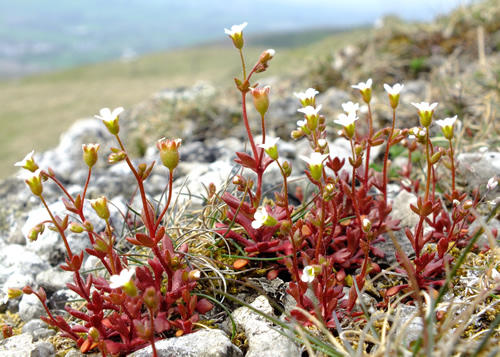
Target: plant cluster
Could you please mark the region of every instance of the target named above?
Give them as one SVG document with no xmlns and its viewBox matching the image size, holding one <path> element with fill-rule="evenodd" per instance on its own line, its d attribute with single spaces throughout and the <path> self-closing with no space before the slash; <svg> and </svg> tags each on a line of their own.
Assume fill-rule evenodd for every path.
<svg viewBox="0 0 500 357">
<path fill-rule="evenodd" d="M 237 152 L 237 163 L 255 174 L 256 180 L 238 174 L 232 179 L 236 189 L 233 193 L 225 192 L 220 198 L 227 207 L 225 216 L 218 221 L 213 233 L 231 241 L 245 252 L 247 258 L 277 258 L 269 264 L 268 278 L 273 279 L 280 273 L 288 274 L 291 280 L 287 291 L 297 302 L 289 317 L 307 326 L 319 320 L 328 328 L 339 328 L 339 321 L 364 314 L 353 310 L 369 276 L 380 272 L 381 268 L 371 258 L 385 255 L 376 245 L 400 230 L 399 221 L 391 216 L 391 205 L 388 190 L 391 148 L 399 144 L 408 150 L 408 163 L 401 169 L 401 188 L 418 196 L 417 203 L 410 208 L 420 218 L 416 227 L 403 229 L 415 252 L 412 260 L 399 248 L 396 256 L 400 266 L 396 271 L 402 273 L 406 282 L 381 292 L 386 306 L 394 295 L 401 292 L 416 300 L 422 299 L 418 291 L 432 292 L 447 282 L 446 271 L 453 262 L 452 248 L 469 246 L 472 235 L 466 230 L 474 218 L 473 212 L 480 202 L 479 190 L 470 198 L 458 189 L 455 182 L 457 168 L 453 143 L 456 117 L 434 121 L 433 114 L 437 103 L 411 103 L 416 107 L 420 125 L 412 128 L 396 128 L 397 109 L 403 85 L 384 85 L 392 113 L 391 125 L 378 131 L 374 128 L 371 108 L 372 80 L 351 86 L 358 91 L 367 109 L 366 130 L 358 130 L 360 105 L 352 102 L 343 104 L 344 113 L 333 122 L 340 126 L 339 135 L 349 141 L 352 154 L 347 164 L 329 151 L 327 118 L 320 114 L 322 106 L 316 103 L 317 90 L 310 88 L 303 93 L 294 93 L 302 105 L 297 111 L 305 115 L 291 135 L 294 140 L 304 139 L 309 142 L 312 152 L 310 156 L 300 156 L 308 165 L 305 176 L 314 189 L 309 197 L 299 190 L 295 194 L 302 202 L 295 207 L 289 200 L 289 178 L 292 172 L 292 165 L 280 157 L 276 138 L 266 137 L 266 116 L 270 103 L 270 87 L 251 83 L 253 76 L 267 70 L 276 51 L 270 49 L 263 52 L 251 70 L 247 72 L 243 53 L 244 41 L 243 34 L 246 23 L 226 30 L 240 56 L 243 74 L 234 80 L 241 95 L 242 116 L 251 148 L 250 152 Z M 92 170 L 98 158 L 99 144 L 83 145 L 83 158 L 89 169 L 83 192 L 75 197 L 69 194 L 52 169 L 40 170 L 31 153 L 18 165 L 27 170 L 26 183 L 48 210 L 51 219 L 40 223 L 31 230 L 29 238 L 35 241 L 47 225 L 62 236 L 68 256 L 62 269 L 73 272 L 74 284 L 67 285 L 87 302 L 85 312 L 66 306 L 67 313 L 80 320 L 81 324 L 70 326 L 62 316 L 54 316 L 47 307 L 45 292 L 41 288 L 36 292 L 28 286 L 21 291 L 25 294 L 36 294 L 49 314 L 43 320 L 62 331 L 62 335 L 74 339 L 83 353 L 97 347 L 104 356 L 125 354 L 151 343 L 156 357 L 155 342 L 175 327 L 178 335 L 191 332 L 200 315 L 213 308 L 208 300 L 199 298 L 193 293 L 201 271 L 189 268 L 186 258 L 188 244 L 177 246 L 168 233 L 164 218 L 172 198 L 173 174 L 179 162 L 179 140 L 159 140 L 157 144 L 162 164 L 169 169 L 166 203 L 157 209 L 147 200 L 144 184 L 155 163 L 133 166 L 119 136 L 119 115 L 123 109 L 119 107 L 112 112 L 106 108 L 98 116 L 119 144 L 108 157 L 110 164 L 125 160 L 136 179 L 142 203 L 141 227 L 130 227 L 131 235 L 125 238 L 132 244 L 151 253 L 153 257 L 142 263 L 115 251 L 116 234 L 109 221 L 110 214 L 105 196 L 89 203 L 106 225 L 104 232 L 96 232 L 83 211 Z M 66 239 L 66 230 L 87 235 L 93 247 L 86 252 L 99 258 L 110 279 L 90 273 L 84 278 L 81 270 L 84 253 L 74 254 Z M 43 198 L 43 183 L 48 180 L 54 181 L 64 193 L 63 203 L 71 215 L 54 216 Z M 264 174 L 271 164 L 277 165 L 283 178 L 282 190 L 275 192 L 274 200 L 263 200 Z M 260 119 L 262 142 L 257 144 L 249 122 L 246 97 L 250 94 Z M 423 151 L 425 160 L 425 182 L 412 175 L 412 152 Z M 440 194 L 438 165 L 443 165 L 451 177 L 451 191 Z M 381 173 L 370 167 L 372 148 L 383 145 L 384 149 Z M 433 122 L 441 127 L 448 147 L 436 147 L 429 130 Z M 493 190 L 499 181 L 495 177 L 488 182 L 487 191 Z M 10 297 L 20 296 L 21 290 L 9 289 Z M 216 197 L 214 187 L 210 186 L 211 197 Z M 344 296 L 344 287 L 349 287 L 348 296 Z M 315 297 L 314 303 L 308 292 L 312 291 Z"/>
<path fill-rule="evenodd" d="M 174 246 L 174 241 L 166 232 L 164 220 L 172 198 L 173 174 L 179 162 L 180 139 L 172 140 L 160 139 L 157 144 L 162 164 L 169 169 L 168 194 L 165 204 L 157 209 L 146 197 L 144 182 L 150 174 L 155 163 L 142 163 L 135 167 L 131 161 L 120 139 L 119 115 L 124 108 L 118 108 L 112 111 L 105 107 L 96 118 L 101 118 L 110 133 L 116 137 L 119 147 L 113 149 L 107 160 L 110 164 L 125 161 L 136 179 L 142 204 L 140 215 L 142 227 L 129 226 L 130 236 L 125 237 L 127 241 L 153 255 L 144 263 L 133 257 L 118 253 L 115 246 L 117 238 L 114 229 L 110 223 L 110 213 L 106 196 L 89 202 L 99 218 L 105 222 L 106 228 L 101 232 L 95 232 L 93 223 L 86 218 L 83 210 L 86 199 L 86 192 L 91 180 L 92 169 L 98 159 L 99 144 L 83 145 L 83 159 L 88 167 L 88 176 L 81 194 L 72 196 L 58 179 L 54 169 L 42 170 L 33 159 L 33 152 L 27 155 L 24 160 L 16 164 L 26 169 L 26 181 L 34 195 L 39 197 L 52 219 L 37 224 L 30 232 L 28 238 L 35 241 L 46 227 L 60 233 L 67 251 L 66 264 L 59 267 L 63 270 L 73 272 L 74 284 L 67 284 L 68 288 L 77 293 L 86 303 L 86 312 L 76 309 L 67 304 L 65 310 L 82 323 L 70 326 L 62 316 L 52 314 L 46 303 L 46 294 L 42 288 L 35 292 L 29 285 L 22 289 L 23 294 L 35 294 L 43 305 L 49 317 L 41 317 L 49 325 L 61 330 L 61 336 L 73 339 L 83 353 L 98 347 L 103 355 L 124 355 L 150 344 L 156 357 L 155 342 L 175 327 L 177 336 L 192 332 L 194 324 L 199 321 L 199 314 L 206 314 L 213 306 L 207 299 L 200 299 L 192 293 L 200 277 L 200 270 L 189 268 L 185 258 L 189 245 Z M 68 230 L 74 233 L 86 234 L 92 245 L 85 253 L 99 258 L 110 280 L 96 274 L 87 274 L 85 279 L 81 271 L 85 252 L 73 253 L 66 237 Z M 51 180 L 57 184 L 64 194 L 62 200 L 69 214 L 60 217 L 52 213 L 44 198 L 43 187 L 46 180 Z M 22 292 L 12 289 L 8 293 L 12 298 Z"/>
<path fill-rule="evenodd" d="M 406 180 L 402 188 L 419 196 L 416 205 L 411 205 L 411 210 L 420 217 L 415 229 L 404 227 L 415 253 L 413 261 L 403 252 L 398 250 L 397 259 L 401 266 L 397 271 L 406 275 L 408 283 L 391 288 L 384 296 L 389 297 L 401 290 L 410 288 L 414 281 L 420 289 L 442 286 L 445 270 L 453 259 L 449 251 L 456 245 L 464 247 L 469 237 L 466 227 L 474 220 L 470 213 L 479 203 L 478 192 L 471 201 L 466 194 L 457 190 L 455 184 L 456 169 L 453 146 L 454 128 L 457 117 L 434 121 L 440 126 L 448 144 L 447 148 L 438 147 L 432 143 L 429 129 L 433 121 L 434 109 L 439 103 L 411 103 L 416 107 L 421 126 L 407 129 L 396 129 L 396 114 L 403 85 L 384 85 L 392 112 L 392 125 L 375 132 L 370 104 L 372 96 L 372 80 L 351 86 L 358 90 L 367 108 L 368 133 L 363 134 L 356 129 L 357 115 L 359 104 L 351 102 L 343 103 L 343 112 L 334 122 L 341 126 L 340 135 L 350 142 L 352 155 L 349 159 L 350 169 L 345 169 L 345 163 L 329 151 L 326 118 L 320 114 L 322 106 L 316 104 L 316 89 L 310 88 L 303 93 L 295 93 L 303 107 L 297 110 L 304 114 L 304 119 L 297 122 L 298 128 L 290 134 L 293 139 L 305 138 L 313 151 L 310 157 L 300 156 L 308 165 L 307 178 L 316 189 L 309 201 L 295 208 L 290 204 L 287 180 L 292 170 L 290 162 L 280 160 L 276 139 L 266 138 L 265 115 L 269 106 L 269 87 L 258 88 L 250 82 L 253 75 L 265 71 L 274 53 L 273 49 L 265 51 L 247 75 L 242 52 L 243 44 L 242 29 L 245 23 L 229 34 L 242 59 L 243 79 L 234 79 L 241 96 L 243 118 L 252 150 L 251 154 L 239 152 L 235 161 L 254 172 L 257 177 L 255 192 L 251 190 L 255 183 L 238 175 L 233 182 L 243 194 L 239 197 L 226 193 L 222 198 L 228 206 L 229 225 L 219 224 L 220 232 L 244 247 L 249 256 L 271 254 L 282 257 L 282 267 L 277 266 L 267 277 L 273 278 L 279 270 L 288 270 L 292 278 L 288 292 L 294 297 L 300 310 L 295 310 L 290 314 L 304 324 L 312 324 L 311 320 L 300 311 L 305 310 L 315 317 L 318 313 L 328 327 L 334 326 L 332 311 L 340 317 L 352 314 L 359 289 L 363 288 L 368 274 L 380 272 L 380 267 L 371 260 L 373 256 L 383 257 L 384 253 L 374 245 L 399 229 L 399 220 L 390 217 L 391 209 L 387 193 L 390 148 L 401 143 L 410 152 L 408 164 L 402 169 L 401 176 Z M 261 204 L 262 178 L 266 168 L 275 161 L 283 177 L 282 192 L 276 192 L 273 204 Z M 261 118 L 262 143 L 256 145 L 248 121 L 246 98 L 248 93 L 252 94 L 254 105 Z M 425 189 L 420 190 L 420 182 L 411 175 L 412 169 L 411 152 L 419 150 L 425 153 L 426 169 Z M 436 167 L 440 162 L 451 172 L 451 191 L 444 194 L 445 202 L 436 192 L 439 178 Z M 370 166 L 371 147 L 385 145 L 382 172 L 375 172 Z M 309 283 L 319 303 L 316 307 L 306 295 Z M 234 221 L 244 228 L 244 235 L 230 229 Z M 350 289 L 348 298 L 337 304 L 343 296 L 342 288 L 349 285 Z M 436 243 L 436 251 L 424 251 L 428 243 Z M 347 276 L 357 271 L 354 278 Z M 425 226 L 432 228 L 424 233 Z M 371 194 L 375 189 L 379 194 Z"/>
</svg>

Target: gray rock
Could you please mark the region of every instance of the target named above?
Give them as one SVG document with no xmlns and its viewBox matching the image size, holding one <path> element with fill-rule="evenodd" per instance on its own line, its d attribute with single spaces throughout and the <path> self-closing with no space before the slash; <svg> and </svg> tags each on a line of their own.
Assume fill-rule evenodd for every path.
<svg viewBox="0 0 500 357">
<path fill-rule="evenodd" d="M 476 242 L 476 244 L 478 244 L 479 249 L 482 249 L 485 245 L 489 247 L 493 246 L 492 245 L 486 233 L 482 233 L 478 238 Z M 481 217 L 480 219 L 476 219 L 469 227 L 469 232 L 473 233 L 474 231 L 484 223 L 484 221 Z M 490 229 L 497 229 L 500 233 L 500 221 L 496 220 L 497 219 L 492 219 L 491 221 L 486 224 L 486 226 Z"/>
<path fill-rule="evenodd" d="M 39 342 L 34 345 L 32 335 L 23 333 L 24 334 L 13 336 L 0 342 L 0 357 L 50 357 L 55 356 L 55 348 L 51 343 L 47 342 Z"/>
<path fill-rule="evenodd" d="M 419 216 L 414 212 L 410 209 L 410 204 L 417 205 L 417 198 L 415 194 L 408 192 L 404 190 L 401 190 L 394 199 L 392 203 L 392 209 L 391 216 L 393 219 L 397 219 L 401 220 L 400 225 L 402 227 L 406 227 L 413 228 L 418 224 L 419 220 Z"/>
<path fill-rule="evenodd" d="M 45 339 L 56 334 L 55 330 L 47 328 L 47 324 L 40 319 L 35 319 L 28 322 L 24 325 L 22 329 L 22 333 L 25 334 L 25 333 L 29 334 L 33 337 L 33 341 L 37 341 L 41 339 Z"/>
<path fill-rule="evenodd" d="M 23 274 L 22 274 L 18 272 L 14 272 L 7 280 L 4 285 L 8 288 L 14 288 L 21 289 L 25 287 L 26 285 L 35 286 L 33 277 L 31 275 Z"/>
<path fill-rule="evenodd" d="M 155 345 L 159 356 L 164 357 L 242 357 L 243 353 L 234 345 L 231 342 L 225 333 L 220 330 L 199 330 L 199 331 L 180 337 L 166 339 L 156 342 Z M 132 357 L 148 357 L 152 356 L 152 348 L 150 346 L 135 352 L 130 355 Z"/>
<path fill-rule="evenodd" d="M 100 119 L 88 119 L 75 122 L 66 132 L 61 135 L 60 142 L 57 148 L 48 151 L 42 154 L 40 158 L 35 160 L 42 169 L 49 167 L 54 168 L 58 178 L 64 181 L 83 184 L 88 172 L 88 168 L 84 162 L 82 157 L 83 153 L 82 148 L 82 144 L 99 143 L 100 147 L 98 154 L 100 154 L 100 158 L 93 170 L 106 169 L 109 165 L 106 159 L 106 155 L 110 152 L 110 148 L 117 145 L 115 138 L 109 132 Z"/>
<path fill-rule="evenodd" d="M 397 263 L 396 254 L 395 256 L 396 250 L 392 240 L 388 234 L 384 234 L 385 242 L 379 242 L 375 244 L 376 247 L 382 250 L 385 254 L 384 258 L 375 257 L 374 261 L 379 264 L 384 264 L 390 266 Z M 394 231 L 393 233 L 395 237 L 405 254 L 411 258 L 414 254 L 414 250 L 412 245 L 405 233 L 404 230 Z"/>
<path fill-rule="evenodd" d="M 490 178 L 496 175 L 500 178 L 500 152 L 483 152 L 485 153 L 476 152 L 474 153 L 463 153 L 457 156 L 457 161 L 460 165 L 458 171 L 459 179 L 464 180 L 468 191 L 471 191 L 481 185 L 484 193 L 485 186 Z"/>
<path fill-rule="evenodd" d="M 36 277 L 36 281 L 37 285 L 43 287 L 48 294 L 66 288 L 66 283 L 73 283 L 72 274 L 71 272 L 65 271 L 58 267 L 54 267 L 47 270 L 40 272 Z"/>
<path fill-rule="evenodd" d="M 0 284 L 5 283 L 10 276 L 16 272 L 30 277 L 34 280 L 35 276 L 40 272 L 49 268 L 48 262 L 41 258 L 34 252 L 27 251 L 26 247 L 15 244 L 7 245 L 0 249 Z"/>
<path fill-rule="evenodd" d="M 19 306 L 19 315 L 21 319 L 25 322 L 35 319 L 37 319 L 41 316 L 45 316 L 46 312 L 38 298 L 34 294 L 28 295 L 24 294 L 21 299 Z"/>
<path fill-rule="evenodd" d="M 244 331 L 248 341 L 249 347 L 246 357 L 263 357 L 286 356 L 301 356 L 300 348 L 290 339 L 278 332 L 271 322 L 261 315 L 246 307 L 240 307 L 232 313 L 238 330 Z M 273 310 L 266 297 L 259 295 L 251 305 L 267 315 L 274 316 Z"/>
<path fill-rule="evenodd" d="M 396 314 L 399 314 L 399 320 L 397 320 L 399 328 L 401 328 L 408 322 L 410 322 L 406 326 L 403 331 L 397 333 L 397 336 L 403 338 L 403 341 L 399 341 L 407 347 L 412 342 L 417 340 L 421 335 L 423 328 L 423 322 L 421 318 L 417 316 L 418 312 L 416 307 L 402 304 L 399 304 L 397 308 Z"/>
</svg>

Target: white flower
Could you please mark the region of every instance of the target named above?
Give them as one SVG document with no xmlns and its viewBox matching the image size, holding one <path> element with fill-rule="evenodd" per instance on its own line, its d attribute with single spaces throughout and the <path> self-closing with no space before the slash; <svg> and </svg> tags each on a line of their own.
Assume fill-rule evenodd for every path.
<svg viewBox="0 0 500 357">
<path fill-rule="evenodd" d="M 25 156 L 25 158 L 21 161 L 15 163 L 14 166 L 18 166 L 22 167 L 27 165 L 28 161 L 33 161 L 33 158 L 34 150 L 33 150 Z"/>
<path fill-rule="evenodd" d="M 384 88 L 389 94 L 390 95 L 399 95 L 404 86 L 398 83 L 397 83 L 392 87 L 387 84 L 384 84 Z"/>
<path fill-rule="evenodd" d="M 328 154 L 321 154 L 317 152 L 313 152 L 315 153 L 312 153 L 310 158 L 302 155 L 299 155 L 300 158 L 305 161 L 311 166 L 314 166 L 321 165 L 324 160 L 328 157 Z"/>
<path fill-rule="evenodd" d="M 327 141 L 324 139 L 318 139 L 317 143 L 320 148 L 324 149 L 327 145 Z"/>
<path fill-rule="evenodd" d="M 457 119 L 457 115 L 455 115 L 455 116 L 451 118 L 447 118 L 440 120 L 436 120 L 435 123 L 444 128 L 445 127 L 452 127 Z"/>
<path fill-rule="evenodd" d="M 96 118 L 101 119 L 106 122 L 110 122 L 116 119 L 118 115 L 122 113 L 125 110 L 121 107 L 120 107 L 118 108 L 117 108 L 112 111 L 108 108 L 102 108 L 100 111 L 100 115 L 95 115 Z"/>
<path fill-rule="evenodd" d="M 299 128 L 303 126 L 307 125 L 307 120 L 299 120 L 298 122 L 297 120 L 297 125 Z"/>
<path fill-rule="evenodd" d="M 311 106 L 307 106 L 304 108 L 299 108 L 297 111 L 305 114 L 306 117 L 312 116 L 316 116 L 321 109 L 322 107 L 322 105 L 320 105 L 315 108 Z"/>
<path fill-rule="evenodd" d="M 301 280 L 304 282 L 308 283 L 313 282 L 317 274 L 317 269 L 316 269 L 312 266 L 306 266 L 305 268 L 304 266 L 302 277 L 301 275 Z"/>
<path fill-rule="evenodd" d="M 336 123 L 345 127 L 349 126 L 359 119 L 360 118 L 356 117 L 356 113 L 354 112 L 349 112 L 349 114 L 347 115 L 343 114 L 343 113 L 339 115 L 337 120 L 334 120 L 334 123 Z"/>
<path fill-rule="evenodd" d="M 498 180 L 496 176 L 496 175 L 492 177 L 488 180 L 487 187 L 488 191 L 492 191 L 498 184 Z"/>
<path fill-rule="evenodd" d="M 23 180 L 31 180 L 36 177 L 37 178 L 39 178 L 41 174 L 42 170 L 40 168 L 33 172 L 27 170 L 23 170 L 20 174 L 21 175 L 16 177 Z"/>
<path fill-rule="evenodd" d="M 242 30 L 246 27 L 248 23 L 246 22 L 242 23 L 244 24 L 238 25 L 233 25 L 231 28 L 231 30 L 229 30 L 225 28 L 224 30 L 225 34 L 227 34 L 232 37 L 233 36 L 236 34 L 241 34 Z"/>
<path fill-rule="evenodd" d="M 352 85 L 351 87 L 357 89 L 361 91 L 363 91 L 367 89 L 371 88 L 372 84 L 372 78 L 368 79 L 366 83 L 362 82 L 361 82 L 356 85 Z"/>
<path fill-rule="evenodd" d="M 301 101 L 307 99 L 313 99 L 317 93 L 318 95 L 319 93 L 319 92 L 313 88 L 308 88 L 305 92 L 297 93 L 294 92 L 293 94 L 301 100 Z"/>
<path fill-rule="evenodd" d="M 359 110 L 359 105 L 358 103 L 354 103 L 351 101 L 344 103 L 342 105 L 343 110 L 347 113 L 350 114 L 351 112 L 355 112 L 354 113 Z"/>
<path fill-rule="evenodd" d="M 267 150 L 275 146 L 278 141 L 281 138 L 277 137 L 279 138 L 271 139 L 267 139 L 265 144 L 259 144 L 256 146 L 263 148 L 265 150 Z"/>
<path fill-rule="evenodd" d="M 416 103 L 412 103 L 414 102 L 410 103 L 417 108 L 420 112 L 430 112 L 434 110 L 434 108 L 439 104 L 437 103 L 430 104 L 426 102 Z"/>
<path fill-rule="evenodd" d="M 456 199 L 453 200 L 453 205 L 456 206 L 460 205 L 460 201 L 459 201 Z"/>
<path fill-rule="evenodd" d="M 114 289 L 122 287 L 127 284 L 135 273 L 135 269 L 129 269 L 131 270 L 123 269 L 120 273 L 120 275 L 112 275 L 110 278 L 110 287 Z"/>
<path fill-rule="evenodd" d="M 274 217 L 270 216 L 265 208 L 261 206 L 257 210 L 254 214 L 254 220 L 251 224 L 252 228 L 257 229 L 261 228 L 263 226 L 273 226 L 277 224 L 277 220 Z"/>
</svg>

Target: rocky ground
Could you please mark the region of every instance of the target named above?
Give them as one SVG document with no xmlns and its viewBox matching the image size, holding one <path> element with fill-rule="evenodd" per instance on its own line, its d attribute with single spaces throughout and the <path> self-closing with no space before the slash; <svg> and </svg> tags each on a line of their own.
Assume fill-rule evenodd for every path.
<svg viewBox="0 0 500 357">
<path fill-rule="evenodd" d="M 305 141 L 292 142 L 290 132 L 296 128 L 298 102 L 289 90 L 291 83 L 302 83 L 305 89 L 312 86 L 320 91 L 316 101 L 324 106 L 323 112 L 329 123 L 341 112 L 341 104 L 349 100 L 358 101 L 357 93 L 349 87 L 372 76 L 374 83 L 374 116 L 379 127 L 386 125 L 390 113 L 382 84 L 399 82 L 405 85 L 398 114 L 398 127 L 417 126 L 417 118 L 411 102 L 440 102 L 434 117 L 443 118 L 457 114 L 462 124 L 458 132 L 457 158 L 460 164 L 459 181 L 469 192 L 485 183 L 495 174 L 500 176 L 499 125 L 500 22 L 500 6 L 492 1 L 479 4 L 470 11 L 459 12 L 430 24 L 411 26 L 395 21 L 376 31 L 370 41 L 350 46 L 328 58 L 320 58 L 309 70 L 306 76 L 285 79 L 272 77 L 272 66 L 258 82 L 271 85 L 271 107 L 268 116 L 268 135 L 283 138 L 279 143 L 280 156 L 292 163 L 294 178 L 299 179 L 306 166 L 298 155 L 308 155 L 311 150 Z M 188 206 L 193 211 L 203 207 L 207 184 L 212 182 L 220 189 L 238 169 L 234 163 L 235 151 L 245 151 L 245 133 L 241 120 L 236 92 L 222 92 L 207 83 L 198 83 L 190 88 L 161 90 L 120 117 L 127 144 L 138 156 L 135 163 L 157 160 L 156 140 L 164 136 L 183 139 L 180 165 L 177 170 L 174 191 L 192 195 L 178 195 L 177 208 Z M 61 310 L 64 303 L 75 296 L 65 286 L 72 276 L 58 268 L 65 258 L 64 244 L 58 234 L 48 230 L 35 242 L 26 242 L 27 232 L 44 217 L 44 210 L 23 181 L 13 177 L 0 182 L 0 287 L 21 288 L 28 284 L 34 287 L 42 286 L 47 291 L 51 309 Z M 190 356 L 300 356 L 301 349 L 271 328 L 271 323 L 246 308 L 240 308 L 233 313 L 238 333 L 247 341 L 236 346 L 237 339 L 230 340 L 229 320 L 215 316 L 219 329 L 204 330 L 194 334 L 163 341 L 156 346 L 167 355 Z M 20 299 L 0 302 L 3 322 L 15 326 L 16 336 L 0 342 L 0 356 L 51 356 L 56 355 L 81 356 L 70 344 L 54 337 L 55 332 L 37 318 L 45 313 L 37 300 L 25 295 Z M 70 192 L 80 192 L 87 173 L 86 167 L 81 158 L 81 145 L 93 142 L 101 144 L 100 153 L 107 153 L 115 143 L 99 119 L 79 121 L 62 136 L 58 147 L 45 153 L 35 153 L 35 160 L 42 167 L 52 167 Z M 122 218 L 118 210 L 124 210 L 135 189 L 133 177 L 123 163 L 111 166 L 101 157 L 88 192 L 90 199 L 105 195 L 113 202 L 112 221 L 118 225 Z M 148 181 L 147 190 L 152 200 L 161 200 L 169 172 L 158 164 Z M 399 193 L 395 185 L 393 214 L 402 219 L 410 218 L 404 225 L 412 226 L 408 203 L 416 199 L 404 191 Z M 46 184 L 44 192 L 50 207 L 55 213 L 64 211 L 57 188 Z M 330 132 L 331 152 L 343 157 L 351 154 L 343 139 L 336 139 L 333 123 Z M 254 292 L 241 296 L 260 310 L 275 313 L 267 300 Z M 277 279 L 274 283 L 255 281 L 269 295 L 280 295 L 285 283 Z M 76 252 L 88 248 L 89 244 L 78 236 L 70 236 L 70 244 Z M 383 247 L 387 257 L 380 264 L 387 267 L 395 263 L 394 250 L 390 244 Z M 265 181 L 269 187 L 279 183 L 275 178 L 277 168 L 270 168 Z M 422 321 L 415 320 L 407 326 L 406 334 L 418 334 Z M 97 261 L 88 257 L 84 264 L 85 270 L 93 269 Z M 406 321 L 415 313 L 413 306 L 404 306 Z M 411 250 L 405 237 L 400 235 L 400 244 Z M 150 356 L 147 350 L 135 352 L 134 356 Z M 500 222 L 496 219 L 491 226 L 500 230 Z M 96 214 L 89 208 L 87 214 L 91 217 Z M 485 235 L 479 243 L 488 243 Z M 395 166 L 399 158 L 392 157 Z"/>
</svg>

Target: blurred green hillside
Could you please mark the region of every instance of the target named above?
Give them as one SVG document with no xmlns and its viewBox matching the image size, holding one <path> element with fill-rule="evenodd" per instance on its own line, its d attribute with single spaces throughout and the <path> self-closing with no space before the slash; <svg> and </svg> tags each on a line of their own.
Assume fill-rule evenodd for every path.
<svg viewBox="0 0 500 357">
<path fill-rule="evenodd" d="M 7 80 L 0 82 L 0 96 L 2 100 L 0 111 L 0 120 L 2 127 L 0 134 L 0 179 L 17 171 L 13 165 L 33 149 L 38 152 L 46 150 L 57 145 L 61 134 L 77 119 L 93 117 L 103 107 L 115 107 L 122 106 L 127 109 L 148 98 L 154 93 L 162 89 L 181 86 L 190 87 L 198 80 L 207 80 L 219 88 L 233 85 L 232 78 L 240 74 L 240 67 L 235 50 L 228 42 L 149 55 L 130 61 L 113 61 L 59 72 L 28 77 L 18 80 Z M 272 68 L 267 74 L 271 76 L 291 74 L 295 75 L 306 72 L 308 63 L 314 63 L 318 57 L 324 57 L 333 51 L 350 43 L 366 38 L 369 32 L 365 28 L 333 34 L 329 31 L 317 30 L 298 34 L 292 33 L 276 34 L 256 37 L 254 41 L 247 39 L 247 43 L 258 46 L 244 48 L 249 67 L 264 49 L 273 47 L 277 49 Z"/>
</svg>

